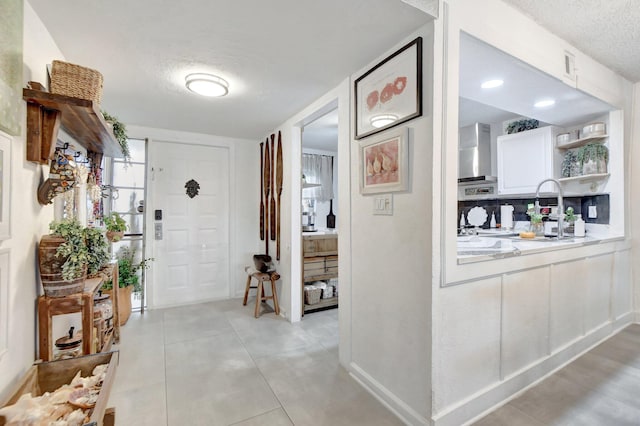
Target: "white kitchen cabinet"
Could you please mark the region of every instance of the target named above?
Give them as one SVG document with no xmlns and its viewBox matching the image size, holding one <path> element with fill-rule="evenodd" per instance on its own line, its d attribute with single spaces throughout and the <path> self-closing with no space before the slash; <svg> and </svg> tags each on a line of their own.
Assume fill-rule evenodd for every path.
<svg viewBox="0 0 640 426">
<path fill-rule="evenodd" d="M 538 183 L 545 179 L 554 177 L 554 162 L 556 154 L 554 148 L 555 136 L 559 131 L 558 127 L 549 126 L 513 134 L 505 135 L 497 137 L 498 194 L 522 194 L 535 193 Z M 555 192 L 557 189 L 553 183 L 547 183 L 541 188 L 541 192 Z"/>
</svg>

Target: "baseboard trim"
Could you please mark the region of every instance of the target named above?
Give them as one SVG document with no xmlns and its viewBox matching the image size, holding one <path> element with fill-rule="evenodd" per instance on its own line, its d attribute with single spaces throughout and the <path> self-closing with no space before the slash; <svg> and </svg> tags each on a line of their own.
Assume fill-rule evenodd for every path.
<svg viewBox="0 0 640 426">
<path fill-rule="evenodd" d="M 390 410 L 402 421 L 408 425 L 430 425 L 429 420 L 414 410 L 403 401 L 385 387 L 352 361 L 349 366 L 349 374 L 366 390 Z"/>
<path fill-rule="evenodd" d="M 451 426 L 468 425 L 478 420 L 497 408 L 505 404 L 539 383 L 580 356 L 632 323 L 634 315 L 630 312 L 613 321 L 602 325 L 592 330 L 582 338 L 570 345 L 507 378 L 503 381 L 487 388 L 452 406 L 433 416 L 433 426 Z"/>
</svg>

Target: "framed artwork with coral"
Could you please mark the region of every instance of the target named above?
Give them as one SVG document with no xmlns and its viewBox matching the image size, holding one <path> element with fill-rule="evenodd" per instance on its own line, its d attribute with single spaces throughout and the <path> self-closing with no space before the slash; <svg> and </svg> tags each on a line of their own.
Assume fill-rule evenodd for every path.
<svg viewBox="0 0 640 426">
<path fill-rule="evenodd" d="M 360 139 L 393 127 L 422 115 L 422 38 L 418 37 L 395 52 L 376 65 L 356 80 L 354 84 L 355 98 L 355 139 Z"/>
<path fill-rule="evenodd" d="M 409 164 L 408 157 L 408 146 L 409 130 L 406 126 L 360 142 L 360 194 L 369 194 L 404 191 L 408 189 Z"/>
</svg>

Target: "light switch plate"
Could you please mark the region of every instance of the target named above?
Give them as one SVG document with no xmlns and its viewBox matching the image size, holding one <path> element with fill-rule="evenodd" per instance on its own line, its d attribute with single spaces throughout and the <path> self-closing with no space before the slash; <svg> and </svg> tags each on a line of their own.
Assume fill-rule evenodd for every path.
<svg viewBox="0 0 640 426">
<path fill-rule="evenodd" d="M 588 218 L 597 218 L 597 206 L 593 205 L 588 207 Z"/>
<path fill-rule="evenodd" d="M 393 215 L 393 199 L 392 194 L 377 194 L 373 199 L 373 215 Z"/>
</svg>

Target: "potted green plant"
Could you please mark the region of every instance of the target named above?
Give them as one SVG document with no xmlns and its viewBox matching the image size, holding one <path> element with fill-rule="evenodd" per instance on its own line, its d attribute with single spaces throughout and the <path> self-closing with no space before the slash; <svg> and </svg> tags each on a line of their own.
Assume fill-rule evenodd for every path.
<svg viewBox="0 0 640 426">
<path fill-rule="evenodd" d="M 51 234 L 42 236 L 39 246 L 39 257 L 40 273 L 45 294 L 50 297 L 61 297 L 83 291 L 87 271 L 95 274 L 108 260 L 107 245 L 100 230 L 93 228 L 85 228 L 76 219 L 66 219 L 59 221 L 55 221 L 50 224 Z"/>
<path fill-rule="evenodd" d="M 578 151 L 577 155 L 577 159 L 581 166 L 582 174 L 585 175 L 600 173 L 606 173 L 607 171 L 608 156 L 609 152 L 607 147 L 598 143 L 591 143 L 581 147 Z"/>
<path fill-rule="evenodd" d="M 530 218 L 530 231 L 535 233 L 537 237 L 539 235 L 544 235 L 543 214 L 535 212 L 534 204 L 528 204 L 528 209 L 526 213 Z"/>
<path fill-rule="evenodd" d="M 126 126 L 117 119 L 117 117 L 111 115 L 103 110 L 102 114 L 105 119 L 111 126 L 113 130 L 114 135 L 120 146 L 122 152 L 124 156 L 126 162 L 130 162 L 131 159 L 130 154 L 130 150 L 128 144 L 128 137 L 126 133 Z"/>
<path fill-rule="evenodd" d="M 127 247 L 122 247 L 118 252 L 116 256 L 118 260 L 118 309 L 119 323 L 122 327 L 128 320 L 131 313 L 131 297 L 133 292 L 137 293 L 142 291 L 142 284 L 140 280 L 139 270 L 148 269 L 153 258 L 142 259 L 139 263 L 135 261 L 135 251 Z M 102 289 L 108 291 L 113 291 L 113 281 L 104 284 Z"/>
<path fill-rule="evenodd" d="M 45 296 L 52 297 L 62 297 L 82 291 L 87 273 L 88 250 L 86 245 L 82 225 L 73 219 L 50 223 L 51 233 L 42 237 L 38 246 L 40 274 Z"/>
<path fill-rule="evenodd" d="M 95 274 L 109 261 L 108 244 L 101 229 L 88 227 L 83 230 L 86 245 L 88 250 L 87 257 L 88 274 Z"/>
<path fill-rule="evenodd" d="M 107 239 L 111 242 L 116 242 L 121 240 L 125 233 L 123 232 L 127 230 L 127 225 L 124 219 L 116 212 L 113 212 L 109 215 L 104 217 L 103 219 L 106 229 L 106 235 Z"/>
<path fill-rule="evenodd" d="M 564 219 L 566 224 L 567 222 L 566 232 L 573 233 L 574 233 L 574 224 L 577 219 L 577 217 L 574 212 L 574 210 L 572 207 L 568 207 L 565 212 L 565 216 Z"/>
</svg>

